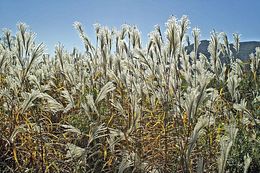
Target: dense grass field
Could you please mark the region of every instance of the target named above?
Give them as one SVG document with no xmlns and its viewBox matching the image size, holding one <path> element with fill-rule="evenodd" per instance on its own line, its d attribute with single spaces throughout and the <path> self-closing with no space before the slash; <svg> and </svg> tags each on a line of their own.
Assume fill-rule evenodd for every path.
<svg viewBox="0 0 260 173">
<path fill-rule="evenodd" d="M 44 45 L 35 42 L 35 34 L 24 24 L 17 24 L 18 29 L 16 34 L 12 34 L 10 30 L 3 30 L 0 45 L 0 172 L 20 172 L 103 173 L 115 172 L 124 173 L 172 173 L 245 172 L 260 172 L 260 48 L 256 48 L 247 61 L 241 61 L 238 56 L 240 39 L 238 34 L 234 34 L 232 52 L 227 35 L 223 33 L 212 32 L 208 49 L 211 56 L 207 57 L 197 51 L 200 43 L 200 30 L 196 28 L 192 29 L 191 40 L 194 49 L 188 54 L 185 46 L 190 21 L 184 15 L 180 20 L 173 17 L 168 18 L 164 34 L 158 26 L 150 33 L 147 46 L 143 47 L 139 30 L 135 26 L 123 25 L 120 30 L 110 29 L 104 26 L 95 25 L 96 39 L 96 44 L 92 44 L 86 35 L 80 23 L 74 25 L 85 46 L 85 52 L 79 52 L 76 48 L 71 52 L 65 50 L 61 44 L 56 47 L 55 54 L 52 58 L 45 52 Z"/>
</svg>

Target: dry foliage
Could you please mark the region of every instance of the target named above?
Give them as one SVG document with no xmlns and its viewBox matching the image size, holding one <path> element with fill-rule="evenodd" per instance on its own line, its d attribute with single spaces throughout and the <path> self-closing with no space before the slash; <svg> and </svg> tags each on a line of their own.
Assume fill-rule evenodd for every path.
<svg viewBox="0 0 260 173">
<path fill-rule="evenodd" d="M 208 49 L 211 55 L 209 59 L 198 52 L 200 32 L 198 28 L 193 29 L 192 33 L 194 49 L 191 53 L 187 53 L 185 40 L 189 26 L 189 19 L 185 16 L 179 20 L 174 17 L 170 17 L 166 24 L 165 36 L 158 25 L 149 35 L 149 40 L 146 47 L 142 47 L 140 32 L 135 26 L 123 25 L 120 30 L 111 30 L 106 27 L 95 25 L 96 37 L 96 45 L 92 44 L 86 35 L 80 23 L 75 23 L 75 27 L 78 31 L 86 49 L 85 53 L 79 53 L 75 48 L 72 53 L 65 50 L 61 44 L 56 47 L 55 56 L 51 57 L 44 53 L 44 44 L 36 44 L 34 35 L 25 24 L 18 24 L 18 31 L 14 37 L 9 30 L 4 30 L 0 46 L 0 150 L 0 168 L 2 172 L 112 172 L 126 173 L 131 172 L 155 173 L 180 172 L 190 173 L 195 172 L 218 172 L 223 173 L 228 169 L 233 169 L 229 163 L 229 157 L 232 153 L 232 148 L 236 147 L 236 135 L 242 131 L 251 142 L 259 143 L 259 102 L 260 98 L 259 85 L 259 74 L 260 48 L 256 48 L 256 53 L 250 55 L 250 71 L 246 71 L 246 63 L 239 60 L 236 54 L 232 53 L 227 37 L 224 33 L 212 33 Z M 243 156 L 245 161 L 244 171 L 252 170 L 249 165 L 253 160 L 249 153 Z M 234 49 L 239 52 L 239 34 L 234 34 Z M 229 61 L 228 65 L 222 62 L 221 57 L 226 57 Z M 243 81 L 248 80 L 252 81 L 250 85 L 244 86 Z"/>
</svg>

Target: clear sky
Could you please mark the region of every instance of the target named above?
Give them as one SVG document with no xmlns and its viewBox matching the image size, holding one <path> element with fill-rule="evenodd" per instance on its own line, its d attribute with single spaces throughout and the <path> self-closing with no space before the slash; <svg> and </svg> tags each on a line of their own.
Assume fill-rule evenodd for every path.
<svg viewBox="0 0 260 173">
<path fill-rule="evenodd" d="M 0 28 L 10 28 L 15 34 L 16 30 L 16 24 L 19 22 L 25 22 L 33 31 L 37 33 L 37 40 L 45 43 L 50 53 L 54 50 L 54 45 L 60 42 L 64 44 L 67 49 L 71 50 L 74 46 L 83 49 L 81 41 L 72 25 L 76 21 L 81 22 L 84 26 L 86 32 L 90 39 L 94 40 L 94 35 L 93 24 L 97 22 L 103 25 L 119 28 L 124 23 L 137 25 L 142 33 L 143 40 L 147 41 L 147 35 L 154 27 L 157 23 L 163 28 L 169 16 L 173 15 L 179 18 L 183 15 L 188 15 L 191 22 L 191 27 L 199 27 L 201 30 L 201 35 L 202 39 L 208 39 L 212 30 L 214 29 L 219 32 L 226 31 L 230 37 L 233 32 L 241 33 L 241 41 L 255 40 L 260 41 L 260 0 L 91 0 L 4 0 L 0 0 Z"/>
</svg>

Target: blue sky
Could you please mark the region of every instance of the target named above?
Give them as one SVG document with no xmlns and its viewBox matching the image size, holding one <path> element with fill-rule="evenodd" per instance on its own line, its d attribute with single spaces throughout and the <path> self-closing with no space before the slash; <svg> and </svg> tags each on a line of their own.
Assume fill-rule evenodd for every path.
<svg viewBox="0 0 260 173">
<path fill-rule="evenodd" d="M 235 32 L 241 33 L 241 41 L 255 40 L 260 41 L 260 1 L 258 0 L 92 0 L 94 1 L 86 0 L 0 0 L 0 28 L 10 28 L 15 34 L 16 30 L 16 24 L 19 22 L 25 22 L 33 31 L 37 33 L 37 40 L 46 44 L 49 52 L 53 52 L 55 43 L 61 42 L 66 48 L 70 50 L 74 47 L 78 47 L 82 50 L 83 46 L 75 30 L 72 25 L 76 21 L 81 22 L 84 26 L 86 32 L 90 39 L 94 40 L 94 35 L 93 24 L 97 22 L 103 25 L 119 28 L 124 23 L 137 25 L 141 31 L 144 42 L 147 40 L 147 34 L 154 29 L 154 25 L 158 24 L 163 28 L 169 16 L 173 15 L 179 18 L 183 15 L 188 15 L 191 22 L 191 27 L 199 27 L 201 30 L 201 39 L 208 39 L 212 30 L 214 29 L 219 32 L 226 31 L 230 37 Z"/>
</svg>

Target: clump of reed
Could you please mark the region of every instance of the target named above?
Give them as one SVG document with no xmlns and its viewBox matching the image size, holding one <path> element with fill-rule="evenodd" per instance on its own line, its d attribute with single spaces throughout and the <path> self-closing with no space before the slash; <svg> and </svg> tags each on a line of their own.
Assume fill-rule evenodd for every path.
<svg viewBox="0 0 260 173">
<path fill-rule="evenodd" d="M 35 35 L 24 23 L 18 24 L 18 32 L 13 36 L 10 30 L 4 30 L 1 40 L 0 49 L 0 148 L 0 168 L 2 172 L 117 172 L 121 173 L 134 172 L 151 172 L 155 173 L 180 172 L 190 173 L 195 172 L 222 172 L 235 170 L 244 172 L 258 170 L 257 165 L 260 158 L 257 154 L 259 141 L 259 104 L 260 100 L 259 83 L 259 74 L 260 48 L 250 55 L 250 62 L 243 62 L 238 58 L 239 46 L 239 34 L 234 34 L 234 44 L 235 53 L 231 51 L 231 46 L 225 33 L 212 32 L 208 49 L 211 57 L 207 57 L 199 52 L 200 36 L 200 30 L 196 28 L 192 29 L 193 49 L 189 54 L 186 49 L 187 45 L 185 41 L 190 23 L 186 15 L 179 20 L 171 16 L 166 23 L 166 30 L 164 35 L 158 25 L 149 35 L 147 46 L 143 47 L 140 32 L 136 26 L 124 25 L 118 30 L 95 24 L 96 40 L 95 46 L 88 38 L 81 24 L 77 22 L 74 25 L 85 47 L 85 52 L 79 52 L 76 48 L 71 52 L 65 50 L 62 45 L 57 45 L 53 58 L 45 54 L 44 45 L 35 43 Z M 241 163 L 242 166 L 232 165 L 233 162 Z M 251 71 L 245 70 L 248 63 Z M 239 150 L 242 156 L 236 157 Z M 224 56 L 228 63 L 222 62 Z M 241 145 L 247 146 L 242 149 Z M 250 150 L 245 149 L 250 146 Z"/>
</svg>

